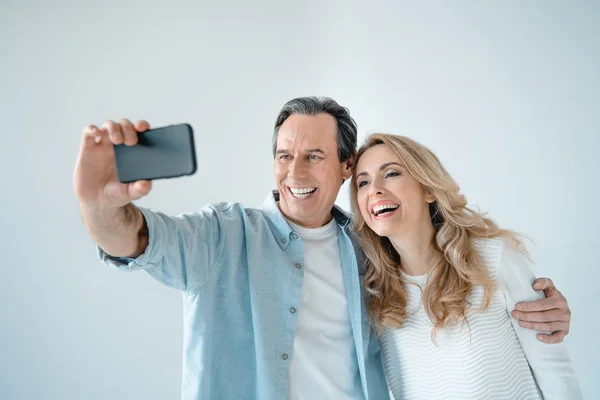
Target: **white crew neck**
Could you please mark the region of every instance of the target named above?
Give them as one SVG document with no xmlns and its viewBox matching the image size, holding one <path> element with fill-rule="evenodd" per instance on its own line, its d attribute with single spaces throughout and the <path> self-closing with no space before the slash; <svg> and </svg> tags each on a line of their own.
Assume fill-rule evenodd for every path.
<svg viewBox="0 0 600 400">
<path fill-rule="evenodd" d="M 298 233 L 304 238 L 315 238 L 319 237 L 326 236 L 336 231 L 337 227 L 337 223 L 334 217 L 330 222 L 320 227 L 316 228 L 309 228 L 303 227 L 290 221 L 286 219 L 288 223 L 293 230 Z"/>
</svg>

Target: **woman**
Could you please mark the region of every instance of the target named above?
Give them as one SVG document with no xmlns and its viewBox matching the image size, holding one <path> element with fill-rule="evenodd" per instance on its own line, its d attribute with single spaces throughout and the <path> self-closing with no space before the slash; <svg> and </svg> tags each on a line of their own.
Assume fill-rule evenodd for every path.
<svg viewBox="0 0 600 400">
<path fill-rule="evenodd" d="M 356 156 L 351 187 L 351 199 L 356 225 L 369 266 L 364 283 L 371 294 L 368 309 L 381 336 L 382 351 L 390 391 L 396 399 L 563 399 L 581 398 L 580 390 L 564 343 L 550 345 L 537 340 L 535 331 L 521 328 L 510 315 L 516 302 L 544 297 L 530 287 L 535 278 L 529 267 L 525 248 L 516 233 L 500 228 L 491 220 L 468 208 L 466 199 L 459 193 L 459 187 L 432 152 L 409 138 L 386 134 L 374 134 L 369 137 Z"/>
</svg>

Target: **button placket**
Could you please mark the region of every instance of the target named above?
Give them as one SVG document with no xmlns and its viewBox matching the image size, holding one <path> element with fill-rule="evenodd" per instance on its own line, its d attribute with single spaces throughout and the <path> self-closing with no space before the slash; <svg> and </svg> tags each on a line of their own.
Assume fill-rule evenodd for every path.
<svg viewBox="0 0 600 400">
<path fill-rule="evenodd" d="M 287 237 L 287 244 L 282 237 L 281 241 L 287 246 L 286 254 L 287 253 L 292 257 L 290 268 L 293 264 L 293 268 L 290 272 L 294 282 L 294 290 L 298 289 L 301 292 L 303 274 L 301 269 L 303 260 L 302 253 L 298 253 L 302 248 L 302 236 L 298 233 L 290 230 Z M 286 333 L 286 337 L 289 332 L 290 340 L 284 340 L 282 351 L 283 351 L 280 356 L 282 361 L 286 362 L 290 360 L 293 343 L 293 338 L 294 336 L 292 327 L 296 326 L 298 309 L 292 304 L 297 304 L 299 302 L 301 293 L 296 294 L 298 295 L 290 296 L 288 306 L 288 313 L 286 320 L 286 324 L 290 329 Z M 287 350 L 291 352 L 285 352 Z"/>
</svg>

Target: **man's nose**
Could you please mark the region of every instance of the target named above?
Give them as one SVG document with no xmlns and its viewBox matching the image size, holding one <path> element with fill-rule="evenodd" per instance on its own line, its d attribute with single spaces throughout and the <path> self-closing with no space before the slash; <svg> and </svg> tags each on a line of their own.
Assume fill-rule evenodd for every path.
<svg viewBox="0 0 600 400">
<path fill-rule="evenodd" d="M 307 170 L 306 163 L 302 160 L 298 158 L 296 158 L 291 162 L 288 174 L 291 178 L 299 178 L 297 179 L 305 178 L 307 175 Z"/>
</svg>

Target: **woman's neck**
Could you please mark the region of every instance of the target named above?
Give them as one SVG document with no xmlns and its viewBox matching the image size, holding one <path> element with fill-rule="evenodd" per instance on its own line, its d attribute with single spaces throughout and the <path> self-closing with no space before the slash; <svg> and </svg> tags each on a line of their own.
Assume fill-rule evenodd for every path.
<svg viewBox="0 0 600 400">
<path fill-rule="evenodd" d="M 401 262 L 401 269 L 407 274 L 413 276 L 418 276 L 427 274 L 431 267 L 431 260 L 434 254 L 434 250 L 432 246 L 432 242 L 435 232 L 430 221 L 415 229 L 411 229 L 410 232 L 404 232 L 395 236 L 389 236 L 388 238 L 400 256 Z"/>
</svg>

